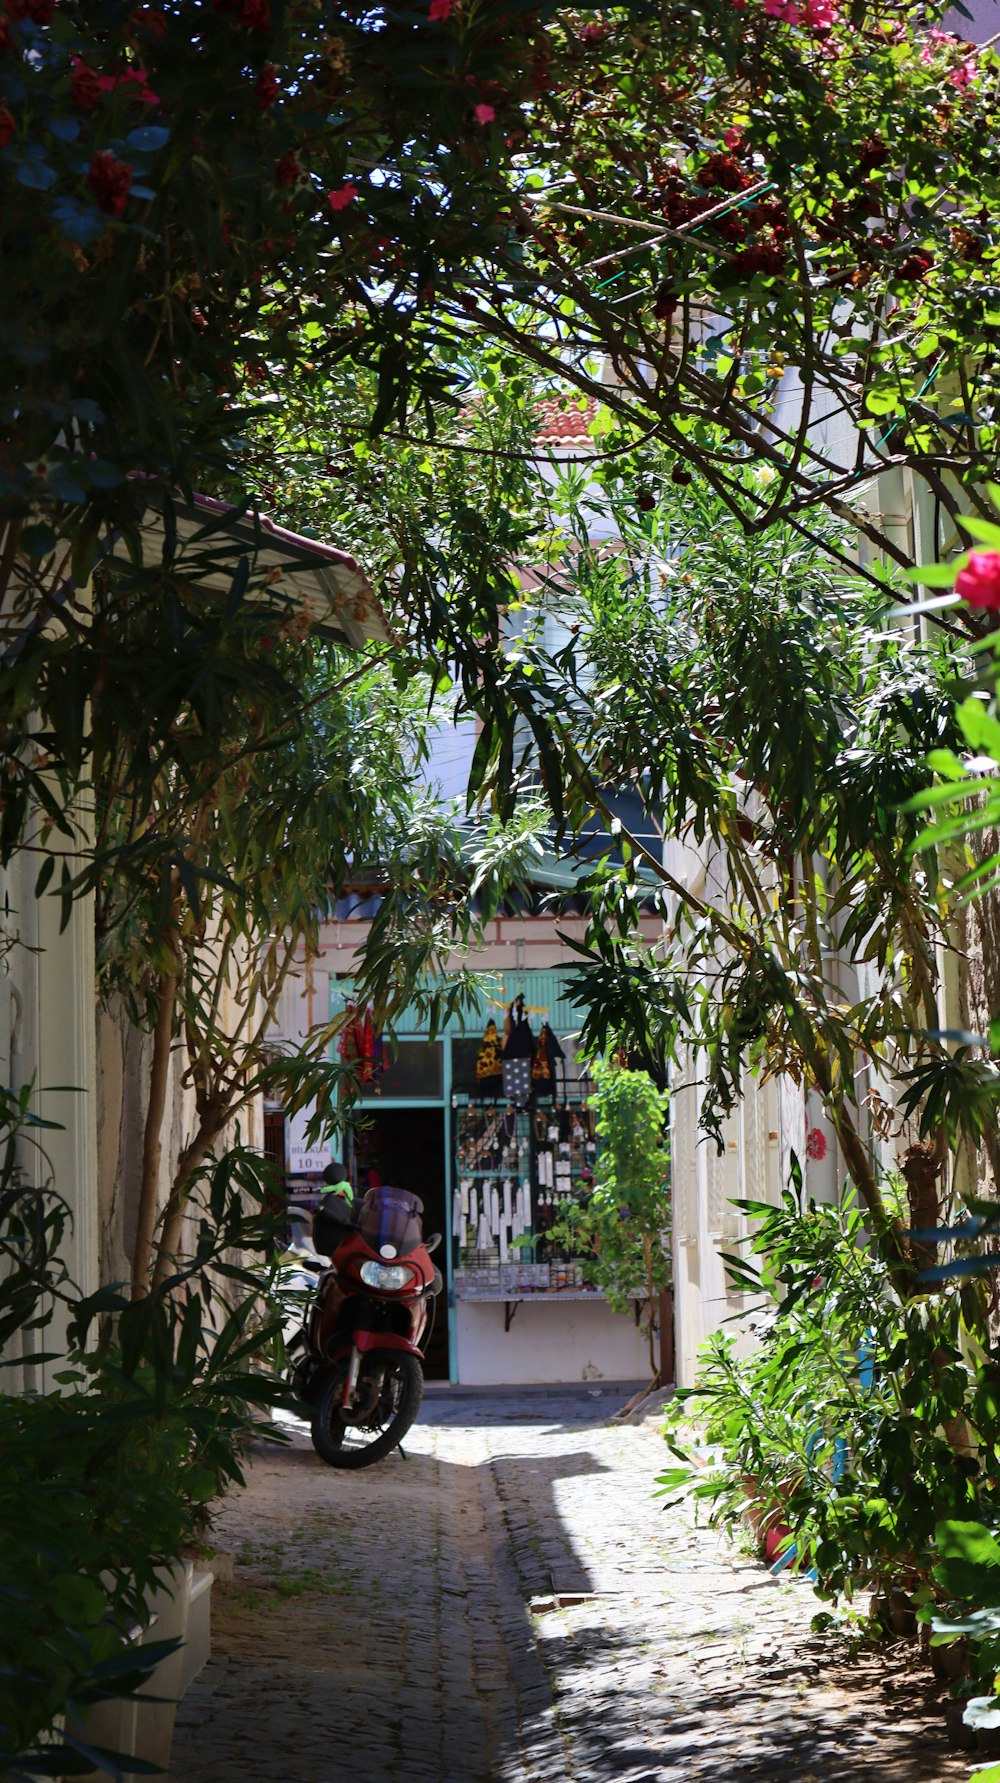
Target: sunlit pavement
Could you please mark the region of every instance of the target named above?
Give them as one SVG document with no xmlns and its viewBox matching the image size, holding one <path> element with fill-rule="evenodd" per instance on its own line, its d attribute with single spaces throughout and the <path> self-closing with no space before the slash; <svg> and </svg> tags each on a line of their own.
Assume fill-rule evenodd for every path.
<svg viewBox="0 0 1000 1783">
<path fill-rule="evenodd" d="M 331 1471 L 314 1455 L 304 1426 L 290 1426 L 290 1447 L 256 1454 L 247 1491 L 228 1500 L 217 1521 L 217 1540 L 234 1555 L 234 1579 L 215 1588 L 213 1657 L 180 1709 L 171 1775 L 176 1783 L 383 1783 L 592 1783 L 686 1783 L 689 1778 L 761 1783 L 878 1779 L 878 1783 L 965 1783 L 970 1762 L 947 1747 L 940 1702 L 906 1646 L 853 1661 L 809 1630 L 818 1604 L 805 1582 L 779 1579 L 655 1497 L 655 1474 L 666 1462 L 656 1407 L 637 1424 L 609 1425 L 622 1393 L 592 1388 L 472 1396 L 429 1389 L 420 1423 L 399 1455 L 357 1475 Z"/>
</svg>

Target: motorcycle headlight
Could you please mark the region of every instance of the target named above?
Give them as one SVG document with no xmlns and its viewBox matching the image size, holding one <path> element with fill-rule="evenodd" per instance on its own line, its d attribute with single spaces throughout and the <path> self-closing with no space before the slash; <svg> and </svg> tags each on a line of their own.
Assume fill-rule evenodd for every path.
<svg viewBox="0 0 1000 1783">
<path fill-rule="evenodd" d="M 366 1260 L 360 1267 L 359 1273 L 362 1281 L 368 1286 L 385 1291 L 398 1291 L 404 1288 L 415 1278 L 416 1271 L 404 1265 L 388 1265 L 372 1260 Z"/>
</svg>

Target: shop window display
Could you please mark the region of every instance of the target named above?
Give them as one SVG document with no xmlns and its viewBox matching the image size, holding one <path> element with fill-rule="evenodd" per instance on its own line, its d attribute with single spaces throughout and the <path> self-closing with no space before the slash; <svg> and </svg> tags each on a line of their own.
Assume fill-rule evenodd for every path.
<svg viewBox="0 0 1000 1783">
<path fill-rule="evenodd" d="M 570 1200 L 585 1202 L 591 1192 L 597 1151 L 592 1116 L 585 1102 L 587 1084 L 576 1085 L 574 1101 L 541 1101 L 538 1092 L 552 1094 L 557 1043 L 550 1033 L 546 1045 L 547 1076 L 534 1081 L 531 1103 L 523 1108 L 497 1098 L 472 1093 L 454 1096 L 455 1166 L 452 1235 L 455 1298 L 460 1299 L 521 1298 L 529 1294 L 574 1292 L 600 1298 L 596 1290 L 587 1290 L 579 1260 L 546 1236 Z"/>
</svg>

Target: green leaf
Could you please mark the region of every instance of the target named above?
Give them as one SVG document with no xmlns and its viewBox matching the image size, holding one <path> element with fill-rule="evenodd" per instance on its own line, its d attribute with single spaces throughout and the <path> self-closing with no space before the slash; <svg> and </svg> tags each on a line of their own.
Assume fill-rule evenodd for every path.
<svg viewBox="0 0 1000 1783">
<path fill-rule="evenodd" d="M 1000 525 L 985 520 L 978 516 L 964 516 L 960 518 L 959 523 L 966 532 L 979 543 L 987 545 L 996 550 L 1000 550 Z"/>
<path fill-rule="evenodd" d="M 1000 762 L 1000 722 L 988 709 L 981 700 L 969 697 L 959 705 L 956 716 L 970 747 L 978 752 L 990 754 Z"/>
<path fill-rule="evenodd" d="M 872 415 L 883 416 L 903 412 L 903 405 L 897 393 L 893 390 L 874 388 L 866 392 L 864 400 L 864 406 Z"/>
<path fill-rule="evenodd" d="M 1000 1545 L 990 1530 L 977 1521 L 943 1520 L 935 1528 L 935 1543 L 939 1557 L 933 1569 L 934 1576 L 951 1596 L 984 1607 L 1000 1606 Z"/>
<path fill-rule="evenodd" d="M 965 560 L 964 556 L 952 564 L 936 563 L 918 566 L 904 571 L 904 579 L 933 588 L 944 588 L 953 586 L 958 571 Z"/>
</svg>

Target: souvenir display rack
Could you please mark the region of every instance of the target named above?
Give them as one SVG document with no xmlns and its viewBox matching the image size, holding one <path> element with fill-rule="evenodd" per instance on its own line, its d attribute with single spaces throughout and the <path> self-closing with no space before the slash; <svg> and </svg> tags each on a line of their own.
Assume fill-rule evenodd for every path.
<svg viewBox="0 0 1000 1783">
<path fill-rule="evenodd" d="M 493 1095 L 456 1095 L 452 1098 L 455 1142 L 453 1219 L 451 1236 L 455 1300 L 504 1303 L 506 1330 L 524 1299 L 601 1301 L 601 1291 L 587 1286 L 579 1258 L 549 1240 L 546 1235 L 567 1201 L 584 1201 L 590 1192 L 597 1151 L 591 1114 L 585 1103 L 586 1086 L 575 1086 L 575 1100 L 562 1102 L 538 1101 L 523 1110 Z"/>
</svg>

